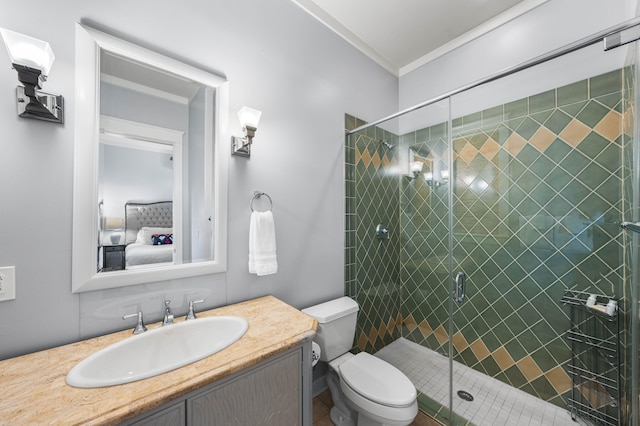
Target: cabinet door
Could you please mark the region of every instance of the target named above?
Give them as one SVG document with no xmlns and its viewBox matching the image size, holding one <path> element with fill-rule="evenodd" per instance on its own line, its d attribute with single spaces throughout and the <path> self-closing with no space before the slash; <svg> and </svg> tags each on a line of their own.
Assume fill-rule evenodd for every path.
<svg viewBox="0 0 640 426">
<path fill-rule="evenodd" d="M 185 405 L 184 401 L 169 406 L 153 414 L 131 423 L 131 426 L 183 426 L 186 424 Z"/>
<path fill-rule="evenodd" d="M 277 426 L 300 425 L 302 421 L 302 349 L 277 357 L 271 361 L 199 395 L 188 399 L 188 424 L 194 426 L 272 425 Z"/>
</svg>

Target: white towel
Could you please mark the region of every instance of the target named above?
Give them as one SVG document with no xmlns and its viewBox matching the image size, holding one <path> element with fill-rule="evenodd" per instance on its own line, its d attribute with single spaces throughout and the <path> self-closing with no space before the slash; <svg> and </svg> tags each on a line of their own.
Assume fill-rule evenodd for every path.
<svg viewBox="0 0 640 426">
<path fill-rule="evenodd" d="M 271 211 L 260 212 L 254 211 L 251 215 L 249 238 L 249 260 L 248 265 L 250 273 L 254 273 L 260 276 L 264 275 L 275 274 L 278 269 L 276 251 L 275 228 L 273 216 Z"/>
</svg>

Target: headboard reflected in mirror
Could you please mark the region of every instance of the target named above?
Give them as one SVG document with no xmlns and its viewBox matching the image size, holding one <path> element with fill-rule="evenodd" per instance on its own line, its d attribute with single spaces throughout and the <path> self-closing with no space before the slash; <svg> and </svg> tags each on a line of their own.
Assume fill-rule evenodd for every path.
<svg viewBox="0 0 640 426">
<path fill-rule="evenodd" d="M 143 203 L 130 202 L 125 204 L 125 269 L 129 270 L 154 265 L 164 265 L 173 264 L 178 256 L 174 256 L 177 247 L 181 245 L 180 241 L 174 240 L 173 204 L 170 200 L 165 202 Z"/>
<path fill-rule="evenodd" d="M 230 155 L 227 130 L 228 114 L 228 82 L 223 78 L 91 28 L 76 24 L 76 93 L 72 283 L 72 293 L 133 285 L 222 272 L 226 270 L 226 242 L 227 162 Z M 105 227 L 101 220 L 101 214 L 113 219 L 112 223 L 126 223 L 125 235 L 118 247 L 133 246 L 143 228 L 156 227 L 142 217 L 134 218 L 136 212 L 171 209 L 161 230 L 156 233 L 171 247 L 164 250 L 172 256 L 153 263 L 142 260 L 133 263 L 134 255 L 125 253 L 126 267 L 101 270 L 100 266 L 96 267 L 96 254 L 109 248 L 109 242 L 99 236 Z M 123 199 L 135 199 L 147 195 L 154 180 L 149 173 L 139 173 L 141 182 L 133 181 L 130 177 L 133 171 L 140 169 L 140 160 L 133 160 L 134 152 L 147 152 L 145 160 L 158 153 L 163 159 L 159 167 L 167 168 L 169 174 L 168 195 L 150 199 L 173 199 L 167 204 L 132 203 L 127 205 L 126 217 L 122 217 Z M 113 151 L 126 152 L 114 160 Z M 149 242 L 154 233 L 145 238 L 140 242 Z"/>
</svg>

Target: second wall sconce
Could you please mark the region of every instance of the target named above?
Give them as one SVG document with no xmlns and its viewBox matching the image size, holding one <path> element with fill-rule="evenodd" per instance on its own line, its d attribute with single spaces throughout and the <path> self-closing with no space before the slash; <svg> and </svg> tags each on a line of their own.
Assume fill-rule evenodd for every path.
<svg viewBox="0 0 640 426">
<path fill-rule="evenodd" d="M 257 129 L 262 112 L 258 110 L 244 106 L 238 111 L 238 115 L 243 131 L 244 137 L 232 137 L 232 155 L 250 158 L 250 148 Z"/>
<path fill-rule="evenodd" d="M 419 175 L 422 170 L 424 165 L 424 161 L 411 161 L 409 164 L 411 173 L 412 174 L 404 176 L 410 181 L 416 179 Z"/>
<path fill-rule="evenodd" d="M 0 28 L 0 34 L 3 39 L 13 67 L 18 72 L 18 79 L 24 86 L 17 86 L 17 103 L 18 113 L 20 117 L 37 119 L 60 123 L 64 123 L 63 97 L 41 91 L 41 84 L 46 80 L 55 58 L 49 43 L 35 38 L 2 28 Z"/>
</svg>

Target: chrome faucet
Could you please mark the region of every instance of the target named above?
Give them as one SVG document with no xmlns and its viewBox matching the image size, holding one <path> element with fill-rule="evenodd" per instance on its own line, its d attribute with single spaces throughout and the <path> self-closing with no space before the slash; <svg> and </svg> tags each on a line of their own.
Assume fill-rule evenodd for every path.
<svg viewBox="0 0 640 426">
<path fill-rule="evenodd" d="M 184 320 L 192 320 L 197 318 L 194 309 L 194 305 L 196 304 L 203 303 L 205 299 L 200 299 L 202 300 L 190 301 L 189 302 L 189 310 L 187 315 Z"/>
<path fill-rule="evenodd" d="M 141 311 L 139 311 L 135 314 L 131 314 L 123 316 L 122 319 L 125 320 L 129 318 L 137 317 L 137 323 L 133 331 L 133 334 L 140 334 L 146 331 L 147 331 L 147 329 L 144 323 L 143 319 L 143 315 Z"/>
<path fill-rule="evenodd" d="M 163 321 L 162 326 L 167 326 L 173 324 L 174 317 L 171 309 L 169 306 L 171 302 L 170 300 L 165 300 L 165 309 Z"/>
</svg>

